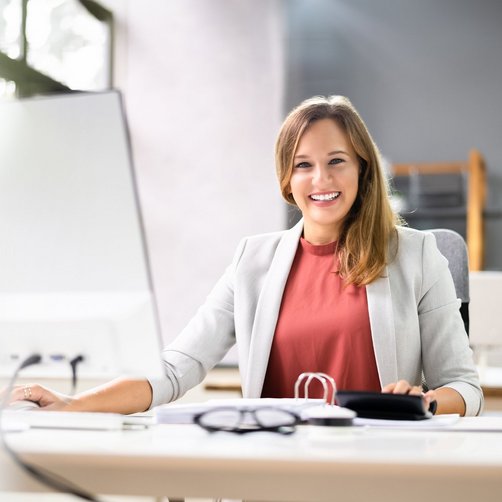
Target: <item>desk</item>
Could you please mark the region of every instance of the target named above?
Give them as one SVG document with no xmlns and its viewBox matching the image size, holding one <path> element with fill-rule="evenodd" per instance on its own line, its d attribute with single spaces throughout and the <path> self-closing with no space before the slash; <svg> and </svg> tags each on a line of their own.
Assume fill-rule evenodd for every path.
<svg viewBox="0 0 502 502">
<path fill-rule="evenodd" d="M 210 434 L 192 425 L 164 425 L 145 430 L 103 432 L 87 431 L 51 431 L 35 430 L 8 434 L 10 444 L 21 453 L 24 459 L 51 469 L 95 493 L 133 495 L 242 498 L 259 501 L 358 502 L 369 500 L 373 502 L 422 502 L 426 500 L 446 502 L 500 501 L 502 496 L 502 433 L 393 430 L 361 428 L 318 428 L 302 425 L 295 435 L 285 436 L 263 433 L 240 436 L 224 433 Z M 0 491 L 44 491 L 0 452 Z"/>
</svg>

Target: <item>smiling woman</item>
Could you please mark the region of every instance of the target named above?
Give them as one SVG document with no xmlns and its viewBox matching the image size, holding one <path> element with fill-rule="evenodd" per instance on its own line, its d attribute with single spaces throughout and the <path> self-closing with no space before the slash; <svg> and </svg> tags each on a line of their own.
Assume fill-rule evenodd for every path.
<svg viewBox="0 0 502 502">
<path fill-rule="evenodd" d="M 337 240 L 341 232 L 344 220 L 354 204 L 358 191 L 358 178 L 361 167 L 356 154 L 345 133 L 337 123 L 330 119 L 323 119 L 315 122 L 307 129 L 300 139 L 294 159 L 294 166 L 290 181 L 291 194 L 302 213 L 304 218 L 304 237 L 313 244 L 324 244 Z"/>
<path fill-rule="evenodd" d="M 380 155 L 364 123 L 350 101 L 342 96 L 333 96 L 329 98 L 315 97 L 305 101 L 292 111 L 286 119 L 279 135 L 276 147 L 276 166 L 282 194 L 287 202 L 298 207 L 304 217 L 304 234 L 311 244 L 322 244 L 339 239 L 340 266 L 347 282 L 360 285 L 370 283 L 380 275 L 386 263 L 388 251 L 388 242 L 400 219 L 393 211 L 389 202 L 387 185 L 380 163 Z"/>
<path fill-rule="evenodd" d="M 391 209 L 378 151 L 361 118 L 346 97 L 313 98 L 302 103 L 288 115 L 280 131 L 276 146 L 276 168 L 283 197 L 302 211 L 303 219 L 290 230 L 252 236 L 242 240 L 232 262 L 189 324 L 163 352 L 165 376 L 134 383 L 123 379 L 72 398 L 58 395 L 40 386 L 32 385 L 31 399 L 50 409 L 134 412 L 175 400 L 201 381 L 209 370 L 223 358 L 231 346 L 237 345 L 244 397 L 293 398 L 295 381 L 300 373 L 321 372 L 334 377 L 338 390 L 376 391 L 421 395 L 424 407 L 441 413 L 480 414 L 483 399 L 447 262 L 438 250 L 433 234 L 405 228 Z M 323 397 L 323 388 L 309 388 L 309 397 Z M 14 390 L 14 399 L 23 399 L 23 388 Z M 422 392 L 422 376 L 430 390 Z"/>
</svg>

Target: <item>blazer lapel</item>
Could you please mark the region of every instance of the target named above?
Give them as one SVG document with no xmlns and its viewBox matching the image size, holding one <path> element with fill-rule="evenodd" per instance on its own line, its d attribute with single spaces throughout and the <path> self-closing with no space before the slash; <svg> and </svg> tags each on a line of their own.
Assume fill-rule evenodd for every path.
<svg viewBox="0 0 502 502">
<path fill-rule="evenodd" d="M 267 368 L 269 356 L 284 290 L 303 229 L 303 220 L 302 220 L 283 235 L 278 245 L 257 304 L 255 319 L 253 326 L 245 386 L 243 385 L 244 397 L 260 397 Z"/>
<path fill-rule="evenodd" d="M 284 234 L 279 243 L 264 284 L 262 292 L 258 301 L 255 319 L 253 326 L 246 378 L 243 388 L 244 397 L 260 397 L 267 368 L 269 356 L 284 290 L 296 252 L 299 240 L 303 230 L 303 219 L 298 224 Z M 376 361 L 381 385 L 397 381 L 397 364 L 395 327 L 388 267 L 384 275 L 366 287 L 369 316 Z"/>
<path fill-rule="evenodd" d="M 395 328 L 388 266 L 386 268 L 384 276 L 367 285 L 366 290 L 371 330 L 374 349 L 379 376 L 381 385 L 383 386 L 389 383 L 397 381 L 397 370 L 396 339 Z"/>
</svg>

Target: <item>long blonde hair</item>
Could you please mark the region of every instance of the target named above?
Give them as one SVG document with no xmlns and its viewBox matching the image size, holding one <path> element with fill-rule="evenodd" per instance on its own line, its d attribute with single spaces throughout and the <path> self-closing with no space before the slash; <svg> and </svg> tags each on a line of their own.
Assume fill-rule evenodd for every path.
<svg viewBox="0 0 502 502">
<path fill-rule="evenodd" d="M 363 121 L 348 98 L 341 96 L 318 96 L 306 100 L 289 113 L 282 126 L 276 142 L 276 168 L 282 196 L 290 204 L 297 206 L 291 192 L 290 184 L 293 168 L 293 160 L 301 137 L 308 127 L 315 121 L 328 118 L 334 120 L 346 133 L 358 157 L 360 165 L 359 184 L 357 197 L 344 223 L 338 242 L 339 270 L 346 283 L 360 286 L 368 284 L 380 277 L 388 261 L 389 241 L 401 220 L 391 208 L 388 195 L 388 185 L 382 169 L 380 154 Z"/>
</svg>

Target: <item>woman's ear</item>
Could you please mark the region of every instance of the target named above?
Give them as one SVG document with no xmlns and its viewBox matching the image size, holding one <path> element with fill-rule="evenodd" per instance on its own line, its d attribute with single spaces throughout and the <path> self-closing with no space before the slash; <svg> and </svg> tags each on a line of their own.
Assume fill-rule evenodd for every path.
<svg viewBox="0 0 502 502">
<path fill-rule="evenodd" d="M 295 205 L 296 205 L 296 202 L 294 198 L 291 190 L 290 187 L 287 187 L 286 192 L 286 200 L 287 200 L 291 203 Z"/>
</svg>

